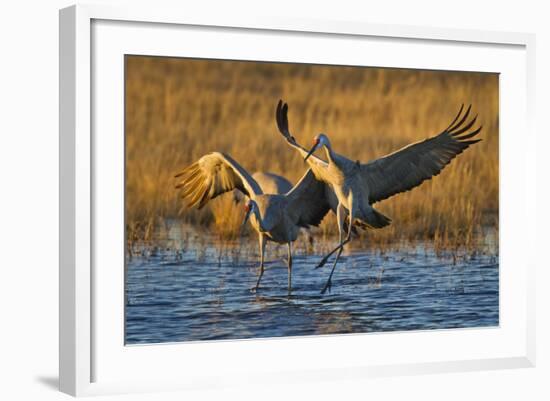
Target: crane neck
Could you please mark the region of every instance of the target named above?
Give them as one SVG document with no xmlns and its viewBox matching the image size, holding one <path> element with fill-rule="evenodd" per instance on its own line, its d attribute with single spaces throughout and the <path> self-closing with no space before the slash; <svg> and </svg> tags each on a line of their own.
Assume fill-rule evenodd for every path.
<svg viewBox="0 0 550 401">
<path fill-rule="evenodd" d="M 327 158 L 329 162 L 334 162 L 334 159 L 332 150 L 330 146 L 328 145 L 323 145 L 325 152 Z"/>
<path fill-rule="evenodd" d="M 258 227 L 260 232 L 264 232 L 268 231 L 264 228 L 264 222 L 256 205 L 253 210 L 254 215 L 258 223 Z"/>
</svg>

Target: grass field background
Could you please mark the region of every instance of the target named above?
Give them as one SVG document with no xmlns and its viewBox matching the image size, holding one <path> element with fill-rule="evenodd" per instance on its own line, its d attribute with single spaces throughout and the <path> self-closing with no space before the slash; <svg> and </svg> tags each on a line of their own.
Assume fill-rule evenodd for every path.
<svg viewBox="0 0 550 401">
<path fill-rule="evenodd" d="M 274 115 L 277 102 L 280 98 L 289 103 L 290 130 L 302 146 L 310 147 L 313 136 L 321 132 L 328 133 L 335 151 L 355 160 L 366 161 L 380 157 L 410 143 L 438 134 L 452 121 L 462 103 L 471 104 L 483 129 L 480 136 L 483 140 L 458 157 L 438 176 L 413 190 L 377 204 L 378 209 L 394 220 L 390 227 L 367 233 L 371 247 L 426 240 L 441 248 L 475 248 L 488 230 L 498 233 L 499 181 L 499 114 L 498 74 L 456 72 L 205 60 L 126 56 L 126 219 L 128 240 L 150 240 L 156 228 L 170 221 L 189 223 L 227 237 L 237 236 L 243 213 L 240 207 L 234 206 L 230 194 L 218 198 L 201 211 L 187 210 L 174 187 L 174 174 L 208 152 L 221 151 L 229 154 L 250 172 L 267 171 L 283 175 L 294 182 L 304 174 L 306 166 L 298 154 L 289 147 L 277 131 Z M 319 235 L 330 236 L 336 231 L 335 217 L 330 213 L 322 223 Z"/>
</svg>

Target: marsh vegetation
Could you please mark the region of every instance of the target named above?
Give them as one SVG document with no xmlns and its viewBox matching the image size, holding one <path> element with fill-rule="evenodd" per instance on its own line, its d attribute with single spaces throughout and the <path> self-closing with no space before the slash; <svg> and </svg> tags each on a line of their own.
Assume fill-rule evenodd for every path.
<svg viewBox="0 0 550 401">
<path fill-rule="evenodd" d="M 335 149 L 340 153 L 363 162 L 382 156 L 410 143 L 437 134 L 449 124 L 462 103 L 471 104 L 483 128 L 480 142 L 453 161 L 440 175 L 413 190 L 382 202 L 376 207 L 394 220 L 393 224 L 381 230 L 365 232 L 361 246 L 374 249 L 403 246 L 423 241 L 435 249 L 474 252 L 485 239 L 487 232 L 498 232 L 498 74 L 409 70 L 182 59 L 128 56 L 126 60 L 126 195 L 125 200 L 128 250 L 138 243 L 154 247 L 154 233 L 170 221 L 205 228 L 226 241 L 236 240 L 243 215 L 242 208 L 235 205 L 231 195 L 222 196 L 200 211 L 186 209 L 174 187 L 174 174 L 207 152 L 220 151 L 228 153 L 249 171 L 271 171 L 296 182 L 305 170 L 304 162 L 285 143 L 277 131 L 274 115 L 276 103 L 280 97 L 289 103 L 292 132 L 299 142 L 308 147 L 314 134 L 328 132 Z M 315 235 L 322 240 L 332 238 L 337 229 L 333 213 L 326 217 Z"/>
</svg>

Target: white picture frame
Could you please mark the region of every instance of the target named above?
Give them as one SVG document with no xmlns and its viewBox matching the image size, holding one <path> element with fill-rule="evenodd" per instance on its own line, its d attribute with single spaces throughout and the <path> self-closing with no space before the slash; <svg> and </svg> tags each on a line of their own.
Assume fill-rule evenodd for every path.
<svg viewBox="0 0 550 401">
<path fill-rule="evenodd" d="M 114 8 L 107 6 L 79 5 L 60 10 L 60 373 L 60 390 L 75 396 L 124 392 L 203 388 L 265 381 L 323 380 L 329 378 L 360 377 L 535 366 L 535 259 L 515 259 L 518 254 L 537 255 L 526 250 L 535 244 L 533 237 L 536 212 L 534 205 L 535 135 L 532 127 L 534 106 L 534 35 L 529 34 L 383 25 L 352 22 L 243 17 L 239 20 L 203 15 L 187 15 L 184 10 L 166 10 L 151 8 Z M 109 332 L 120 333 L 123 323 L 119 308 L 104 314 L 105 302 L 93 297 L 100 286 L 105 300 L 118 302 L 113 291 L 123 292 L 118 276 L 108 277 L 93 270 L 102 259 L 94 247 L 94 237 L 103 226 L 101 203 L 95 191 L 105 194 L 109 187 L 99 188 L 95 177 L 115 169 L 111 185 L 116 186 L 122 158 L 120 135 L 108 136 L 98 143 L 94 137 L 94 129 L 102 128 L 103 108 L 121 112 L 120 79 L 122 72 L 108 57 L 120 58 L 120 54 L 137 52 L 149 46 L 145 54 L 184 55 L 175 53 L 174 41 L 162 39 L 187 34 L 186 26 L 198 35 L 201 52 L 209 44 L 207 35 L 213 33 L 233 39 L 228 43 L 238 43 L 234 36 L 259 35 L 267 42 L 279 34 L 298 40 L 330 42 L 334 37 L 342 41 L 382 40 L 389 47 L 405 42 L 417 51 L 433 45 L 443 54 L 449 46 L 457 53 L 475 51 L 479 58 L 455 64 L 454 68 L 504 73 L 501 89 L 501 205 L 501 260 L 520 267 L 515 270 L 503 268 L 501 275 L 501 314 L 504 320 L 498 329 L 441 331 L 299 338 L 174 344 L 125 349 L 117 333 L 112 343 Z M 220 58 L 267 59 L 294 61 L 297 53 L 276 54 L 276 47 L 266 49 L 272 56 L 261 55 L 249 45 L 238 50 L 228 45 L 216 55 Z M 378 65 L 443 69 L 452 67 L 452 61 L 436 63 L 429 59 L 403 62 L 407 51 L 378 56 Z M 229 362 L 215 368 L 199 363 L 220 355 Z M 440 357 L 414 353 L 423 344 L 431 344 Z M 93 85 L 105 78 L 116 80 L 109 93 Z M 288 368 L 282 355 L 291 349 L 297 360 Z M 111 132 L 109 127 L 120 127 L 119 116 L 104 118 L 112 123 L 103 132 Z M 247 363 L 260 352 L 265 359 L 251 368 Z M 522 223 L 533 226 L 519 234 L 512 229 Z M 515 166 L 509 165 L 508 149 L 515 149 Z M 321 347 L 334 351 L 320 359 L 316 353 Z M 140 37 L 139 46 L 131 44 L 123 36 Z M 513 193 L 512 183 L 522 183 L 522 194 Z M 356 350 L 341 359 L 335 350 Z M 456 344 L 455 354 L 442 352 L 450 344 Z M 109 240 L 116 244 L 120 232 L 114 230 Z M 112 65 L 112 76 L 102 70 L 103 65 Z M 313 52 L 311 58 L 304 54 L 303 62 L 318 60 Z M 155 366 L 156 372 L 143 370 L 143 366 Z M 494 57 L 484 55 L 488 49 L 494 49 Z M 361 66 L 364 61 L 358 59 L 350 62 Z M 110 221 L 120 221 L 120 216 L 112 215 Z M 472 344 L 467 352 L 460 344 Z M 176 365 L 180 373 L 170 375 Z M 397 355 L 388 355 L 391 348 Z M 516 137 L 507 134 L 516 131 Z"/>
</svg>

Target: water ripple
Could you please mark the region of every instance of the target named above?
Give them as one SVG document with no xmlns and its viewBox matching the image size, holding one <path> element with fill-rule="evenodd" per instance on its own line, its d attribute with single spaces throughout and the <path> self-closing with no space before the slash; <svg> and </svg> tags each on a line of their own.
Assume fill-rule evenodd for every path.
<svg viewBox="0 0 550 401">
<path fill-rule="evenodd" d="M 298 256 L 294 258 L 292 296 L 286 296 L 287 268 L 281 260 L 274 260 L 268 263 L 259 293 L 255 294 L 250 291 L 256 280 L 256 266 L 252 260 L 237 264 L 229 260 L 216 258 L 214 251 L 198 259 L 196 253 L 188 253 L 181 260 L 171 260 L 164 255 L 135 259 L 127 264 L 126 343 L 133 344 L 202 340 L 211 340 L 385 331 L 498 326 L 499 322 L 499 267 L 494 258 L 480 256 L 453 264 L 452 260 L 439 258 L 432 254 L 402 251 L 381 255 L 359 251 L 346 256 L 335 272 L 332 293 L 323 296 L 319 294 L 330 271 L 328 266 L 322 269 L 312 269 L 319 256 Z"/>
</svg>

